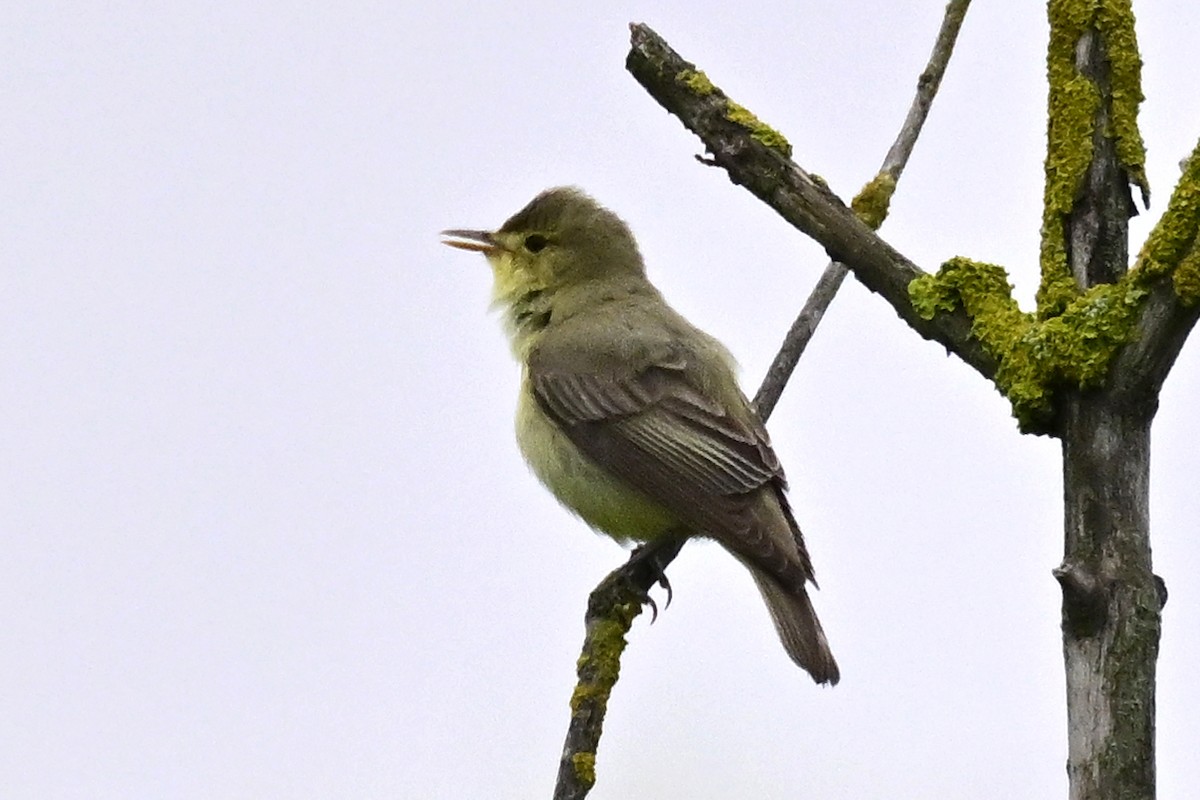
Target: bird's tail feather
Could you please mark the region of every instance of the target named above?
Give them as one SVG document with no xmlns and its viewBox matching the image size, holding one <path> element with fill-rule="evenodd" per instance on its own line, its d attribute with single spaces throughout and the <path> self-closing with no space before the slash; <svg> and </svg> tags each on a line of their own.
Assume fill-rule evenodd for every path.
<svg viewBox="0 0 1200 800">
<path fill-rule="evenodd" d="M 794 592 L 786 591 L 780 584 L 764 572 L 752 567 L 751 572 L 767 606 L 782 644 L 792 660 L 811 675 L 817 683 L 836 685 L 840 677 L 840 672 L 806 591 L 801 586 Z"/>
</svg>

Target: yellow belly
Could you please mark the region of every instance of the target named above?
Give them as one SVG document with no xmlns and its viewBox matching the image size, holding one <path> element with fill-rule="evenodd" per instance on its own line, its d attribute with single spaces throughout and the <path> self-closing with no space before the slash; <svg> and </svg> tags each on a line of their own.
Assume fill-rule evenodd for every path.
<svg viewBox="0 0 1200 800">
<path fill-rule="evenodd" d="M 516 428 L 519 447 L 532 471 L 560 502 L 594 528 L 619 540 L 649 540 L 679 526 L 679 518 L 626 483 L 613 477 L 583 454 L 539 407 L 528 386 L 524 384 L 521 389 L 517 412 Z"/>
</svg>

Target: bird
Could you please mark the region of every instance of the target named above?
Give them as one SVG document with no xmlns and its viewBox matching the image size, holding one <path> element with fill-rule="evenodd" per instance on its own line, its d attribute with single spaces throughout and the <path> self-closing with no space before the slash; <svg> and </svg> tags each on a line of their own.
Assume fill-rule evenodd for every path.
<svg viewBox="0 0 1200 800">
<path fill-rule="evenodd" d="M 736 363 L 726 347 L 678 314 L 649 280 L 636 240 L 626 222 L 576 187 L 557 187 L 542 192 L 495 230 L 452 229 L 443 231 L 444 244 L 485 255 L 493 274 L 493 306 L 499 310 L 514 354 L 522 369 L 516 416 L 518 447 L 535 476 L 565 506 L 593 528 L 623 543 L 647 543 L 698 537 L 716 541 L 748 569 L 765 602 L 785 652 L 819 684 L 836 685 L 841 675 L 807 591 L 817 583 L 804 539 L 786 496 L 786 479 L 765 427 L 736 382 Z"/>
</svg>

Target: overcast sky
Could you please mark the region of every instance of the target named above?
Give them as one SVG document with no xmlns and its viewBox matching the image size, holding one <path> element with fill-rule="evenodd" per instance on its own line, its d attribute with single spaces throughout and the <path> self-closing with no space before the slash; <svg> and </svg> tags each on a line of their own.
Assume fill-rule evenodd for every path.
<svg viewBox="0 0 1200 800">
<path fill-rule="evenodd" d="M 623 215 L 638 236 L 652 277 L 680 311 L 730 345 L 751 393 L 826 260 L 820 250 L 719 172 L 694 161 L 702 147 L 624 72 L 628 21 L 644 21 L 793 143 L 797 160 L 847 198 L 875 172 L 902 119 L 941 18 L 942 0 L 759 3 L 733 13 L 728 3 L 366 3 L 14 2 L 0 11 L 0 793 L 5 798 L 503 798 L 549 797 L 565 727 L 587 592 L 625 553 L 559 508 L 523 467 L 511 431 L 518 372 L 488 302 L 490 276 L 481 257 L 440 246 L 439 229 L 496 226 L 546 186 L 575 183 Z M 755 798 L 1063 798 L 1066 739 L 1058 589 L 1050 574 L 1062 555 L 1060 462 L 1055 441 L 1018 435 L 1006 402 L 971 370 L 910 331 L 883 302 L 849 280 L 836 300 L 770 424 L 822 587 L 814 600 L 843 671 L 839 687 L 820 689 L 786 659 L 748 574 L 716 545 L 690 544 L 670 571 L 676 599 L 655 623 L 636 621 L 599 755 L 596 800 Z M 925 269 L 957 254 L 1006 265 L 1027 308 L 1036 286 L 1044 127 L 1044 4 L 978 0 L 882 234 Z M 1167 383 L 1155 428 L 1152 506 L 1155 567 L 1171 588 L 1158 671 L 1160 796 L 1188 798 L 1200 783 L 1200 582 L 1199 350 L 1190 343 Z M 1195 52 L 1200 9 L 1192 0 L 1138 2 L 1146 100 L 1142 116 L 1154 206 L 1134 223 L 1135 252 L 1200 134 Z"/>
</svg>

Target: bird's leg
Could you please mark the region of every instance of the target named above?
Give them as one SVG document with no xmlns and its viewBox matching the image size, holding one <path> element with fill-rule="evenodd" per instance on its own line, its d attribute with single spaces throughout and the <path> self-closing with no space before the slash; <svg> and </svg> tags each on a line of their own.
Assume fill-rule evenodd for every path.
<svg viewBox="0 0 1200 800">
<path fill-rule="evenodd" d="M 635 568 L 642 564 L 654 580 L 649 586 L 656 584 L 662 586 L 668 595 L 664 608 L 669 608 L 673 595 L 673 591 L 665 571 L 666 567 L 676 557 L 684 541 L 683 537 L 667 537 L 639 545 L 632 552 L 626 568 Z M 647 599 L 656 615 L 657 610 L 647 591 Z"/>
<path fill-rule="evenodd" d="M 661 585 L 668 593 L 665 607 L 669 607 L 672 597 L 672 589 L 665 572 L 667 565 L 675 558 L 686 539 L 682 536 L 664 536 L 641 545 L 634 549 L 628 561 L 608 575 L 597 589 L 601 592 L 607 589 L 614 589 L 619 585 L 632 592 L 642 604 L 650 607 L 653 621 L 657 620 L 658 608 L 649 591 L 655 585 Z"/>
</svg>

